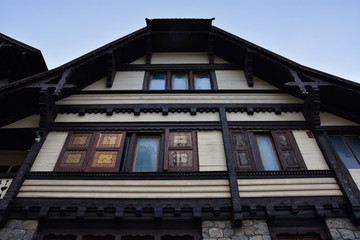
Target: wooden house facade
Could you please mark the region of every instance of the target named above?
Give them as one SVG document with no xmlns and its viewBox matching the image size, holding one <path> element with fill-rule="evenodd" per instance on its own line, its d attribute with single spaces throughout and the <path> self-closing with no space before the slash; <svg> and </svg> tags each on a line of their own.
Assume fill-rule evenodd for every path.
<svg viewBox="0 0 360 240">
<path fill-rule="evenodd" d="M 1 239 L 72 239 L 76 240 L 105 239 L 127 240 L 140 239 L 152 240 L 243 239 L 255 240 L 282 239 L 360 239 L 360 231 L 356 228 L 360 218 L 360 124 L 360 85 L 298 64 L 213 26 L 212 19 L 146 19 L 147 26 L 55 69 L 39 73 L 0 87 L 0 152 L 1 186 L 0 205 Z"/>
</svg>

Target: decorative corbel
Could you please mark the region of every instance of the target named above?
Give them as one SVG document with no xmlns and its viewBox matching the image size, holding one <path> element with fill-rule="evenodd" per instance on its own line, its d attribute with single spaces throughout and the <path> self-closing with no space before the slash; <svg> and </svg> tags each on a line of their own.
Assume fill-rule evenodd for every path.
<svg viewBox="0 0 360 240">
<path fill-rule="evenodd" d="M 250 50 L 246 49 L 245 57 L 244 62 L 244 72 L 247 83 L 249 87 L 253 87 L 254 86 L 253 73 L 253 52 Z"/>
<path fill-rule="evenodd" d="M 53 97 L 48 88 L 44 88 L 40 90 L 40 99 L 39 103 L 40 109 L 40 129 L 44 129 L 42 130 L 48 129 L 50 123 L 52 123 L 55 119 L 57 115 L 57 108 L 55 103 Z"/>
<path fill-rule="evenodd" d="M 107 60 L 107 77 L 106 86 L 107 88 L 111 88 L 113 84 L 115 78 L 116 72 L 116 65 L 115 50 L 112 50 L 112 51 L 108 53 Z"/>
<path fill-rule="evenodd" d="M 71 76 L 72 70 L 72 68 L 68 68 L 62 75 L 60 80 L 55 88 L 54 93 L 53 95 L 58 97 L 58 95 L 59 97 L 64 86 L 67 82 Z"/>
<path fill-rule="evenodd" d="M 147 65 L 151 64 L 152 52 L 152 48 L 151 35 L 149 32 L 146 37 L 146 63 Z"/>
</svg>

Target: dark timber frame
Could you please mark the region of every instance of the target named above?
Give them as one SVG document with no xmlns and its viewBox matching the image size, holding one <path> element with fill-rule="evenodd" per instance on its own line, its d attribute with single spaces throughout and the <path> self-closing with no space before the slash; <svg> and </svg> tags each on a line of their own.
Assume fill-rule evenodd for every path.
<svg viewBox="0 0 360 240">
<path fill-rule="evenodd" d="M 360 219 L 360 193 L 355 183 L 338 157 L 329 140 L 328 133 L 334 131 L 360 131 L 360 127 L 331 128 L 320 126 L 320 111 L 326 111 L 359 123 L 360 119 L 359 111 L 360 85 L 298 64 L 210 25 L 213 19 L 193 19 L 151 20 L 147 19 L 148 26 L 55 69 L 27 77 L 0 88 L 0 101 L 8 103 L 0 109 L 0 127 L 33 114 L 40 114 L 40 126 L 36 129 L 32 129 L 37 137 L 32 144 L 22 166 L 16 175 L 4 199 L 0 201 L 0 223 L 4 225 L 9 218 L 38 219 L 43 225 L 47 222 L 63 226 L 74 223 L 87 227 L 92 226 L 94 222 L 122 222 L 142 220 L 148 222 L 177 221 L 187 221 L 198 223 L 202 220 L 233 220 L 235 225 L 241 225 L 243 219 L 265 219 L 270 222 L 280 219 L 284 221 L 296 218 L 318 220 L 327 217 L 351 217 L 357 224 Z M 221 130 L 228 171 L 216 172 L 178 172 L 132 173 L 123 172 L 109 173 L 29 172 L 31 167 L 45 140 L 49 131 L 149 131 L 166 129 L 175 130 Z M 133 179 L 165 180 L 170 179 L 228 179 L 231 197 L 226 199 L 149 199 L 145 200 L 107 199 L 27 199 L 15 198 L 25 179 L 63 179 L 63 178 L 80 180 L 93 179 Z M 331 170 L 255 171 L 237 171 L 233 155 L 230 133 L 232 129 L 243 130 L 311 130 Z M 287 93 L 304 100 L 304 104 L 120 104 L 57 106 L 56 101 L 74 94 L 154 94 L 152 93 L 184 94 L 198 94 Z M 335 177 L 344 197 L 247 198 L 240 198 L 237 180 L 244 179 L 291 178 L 310 178 Z M 77 114 L 81 116 L 94 113 L 104 114 L 110 116 L 116 113 L 130 113 L 136 115 L 147 113 L 160 113 L 164 116 L 181 112 L 189 113 L 193 116 L 199 113 L 218 113 L 221 121 L 208 122 L 109 122 L 81 122 L 67 123 L 55 122 L 56 114 Z M 213 90 L 196 91 L 192 86 L 189 90 L 177 90 L 147 91 L 149 74 L 156 71 L 169 72 L 210 72 Z M 106 78 L 106 87 L 111 89 L 117 71 L 145 71 L 143 90 L 95 91 L 79 91 L 85 87 L 102 78 Z M 193 51 L 208 53 L 209 64 L 151 64 L 152 53 L 166 51 L 180 52 Z M 302 112 L 306 121 L 279 122 L 273 121 L 247 121 L 231 122 L 227 120 L 226 113 L 239 112 L 251 115 L 262 112 L 270 112 L 280 115 L 285 112 Z M 215 72 L 222 70 L 243 70 L 249 90 L 224 90 L 218 89 Z M 281 90 L 258 90 L 253 88 L 255 76 L 279 88 Z M 145 64 L 128 64 L 145 55 Z M 229 62 L 228 64 L 215 63 L 214 56 L 218 56 Z M 11 132 L 1 129 L 0 136 L 10 136 Z M 1 43 L 0 50 L 8 47 L 6 43 Z M 177 40 L 180 35 L 183 41 L 180 45 Z"/>
</svg>

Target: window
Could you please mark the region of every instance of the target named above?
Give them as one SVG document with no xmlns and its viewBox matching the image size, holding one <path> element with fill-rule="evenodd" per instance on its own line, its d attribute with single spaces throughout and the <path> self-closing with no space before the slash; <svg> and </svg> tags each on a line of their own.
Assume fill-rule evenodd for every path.
<svg viewBox="0 0 360 240">
<path fill-rule="evenodd" d="M 150 79 L 149 90 L 165 90 L 166 82 L 166 74 L 164 73 L 154 73 L 150 75 Z"/>
<path fill-rule="evenodd" d="M 233 154 L 236 164 L 237 169 L 242 171 L 251 170 L 263 170 L 267 171 L 290 170 L 294 170 L 305 169 L 305 165 L 292 133 L 290 131 L 280 130 L 268 132 L 255 132 L 234 130 L 232 133 L 232 138 L 231 140 L 233 148 Z"/>
<path fill-rule="evenodd" d="M 174 71 L 174 72 L 169 71 L 166 73 L 162 72 L 158 72 L 146 73 L 145 78 L 144 89 L 153 90 L 209 90 L 214 89 L 215 76 L 214 72 L 191 72 L 193 71 L 185 72 L 178 72 Z"/>
<path fill-rule="evenodd" d="M 346 135 L 344 136 L 330 136 L 330 139 L 339 157 L 347 168 L 350 169 L 356 169 L 360 168 L 360 137 L 358 136 L 350 135 Z"/>
<path fill-rule="evenodd" d="M 210 79 L 209 73 L 195 73 L 194 76 L 194 81 L 195 89 L 198 90 L 208 90 L 212 89 Z"/>
<path fill-rule="evenodd" d="M 59 171 L 116 172 L 120 171 L 129 172 L 145 172 L 168 171 L 198 171 L 196 131 L 173 131 L 165 130 L 165 132 L 153 132 L 149 133 L 143 132 L 119 132 L 115 131 L 85 132 L 73 132 L 69 134 L 53 171 Z"/>
</svg>

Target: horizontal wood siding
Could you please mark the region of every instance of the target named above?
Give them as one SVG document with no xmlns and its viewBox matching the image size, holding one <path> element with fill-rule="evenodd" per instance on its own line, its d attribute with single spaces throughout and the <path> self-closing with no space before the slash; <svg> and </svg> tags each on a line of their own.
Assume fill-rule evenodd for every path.
<svg viewBox="0 0 360 240">
<path fill-rule="evenodd" d="M 277 88 L 262 80 L 256 77 L 254 77 L 254 85 L 253 87 L 249 87 L 246 80 L 244 73 L 242 70 L 217 70 L 219 71 L 215 71 L 219 90 L 228 89 L 277 89 Z"/>
<path fill-rule="evenodd" d="M 208 64 L 209 62 L 208 53 L 204 52 L 167 52 L 165 53 L 152 53 L 151 63 L 154 64 L 198 64 L 196 63 L 203 64 Z"/>
<path fill-rule="evenodd" d="M 246 114 L 248 113 L 243 113 L 239 112 L 237 113 L 231 112 L 233 113 L 227 113 L 227 117 L 228 121 L 305 121 L 305 119 L 302 113 L 300 112 L 294 112 L 292 113 L 288 112 L 284 112 L 279 115 L 278 115 L 273 112 L 263 112 L 255 113 L 252 115 Z"/>
<path fill-rule="evenodd" d="M 57 102 L 58 105 L 73 105 L 96 104 L 145 104 L 143 103 L 152 104 L 203 104 L 227 104 L 225 103 L 234 104 L 255 104 L 259 103 L 274 104 L 302 104 L 303 100 L 292 96 L 288 94 L 252 93 L 254 94 L 224 94 L 205 93 L 201 94 L 130 94 L 93 94 L 79 95 L 75 94 L 69 97 L 63 99 Z"/>
<path fill-rule="evenodd" d="M 305 162 L 305 164 L 308 170 L 328 170 L 329 168 L 316 141 L 315 138 L 309 138 L 305 130 L 296 130 L 292 131 L 303 158 Z"/>
<path fill-rule="evenodd" d="M 40 115 L 37 115 L 35 114 L 30 116 L 15 122 L 10 124 L 3 127 L 1 128 L 38 128 L 39 126 L 40 119 Z"/>
<path fill-rule="evenodd" d="M 31 171 L 53 171 L 54 167 L 59 156 L 62 148 L 65 142 L 68 132 L 50 132 L 47 137 L 39 153 L 36 158 L 34 163 L 31 169 Z"/>
<path fill-rule="evenodd" d="M 58 114 L 55 122 L 178 122 L 201 121 L 219 121 L 219 113 L 198 113 L 195 115 L 190 115 L 190 113 L 170 113 L 167 115 L 162 115 L 162 113 L 142 113 L 139 115 L 135 115 L 132 113 L 115 113 L 109 117 L 105 114 L 87 114 L 84 116 L 79 116 L 79 114 Z"/>
<path fill-rule="evenodd" d="M 238 186 L 239 192 L 241 197 L 294 197 L 299 196 L 303 197 L 308 196 L 341 196 L 342 194 L 334 178 L 310 178 L 300 179 L 294 178 L 292 179 L 244 179 L 238 180 Z"/>
<path fill-rule="evenodd" d="M 198 131 L 197 135 L 198 139 L 198 144 L 199 166 L 199 171 L 226 171 L 227 169 L 225 155 L 223 142 L 222 135 L 221 131 Z"/>
<path fill-rule="evenodd" d="M 321 112 L 320 114 L 321 126 L 359 126 L 360 124 L 358 124 L 354 122 L 348 120 L 337 116 L 326 112 Z"/>
<path fill-rule="evenodd" d="M 227 180 L 26 180 L 21 188 L 17 197 L 44 198 L 156 198 L 230 198 L 229 188 Z"/>
<path fill-rule="evenodd" d="M 118 71 L 115 76 L 114 83 L 113 81 L 113 85 L 111 88 L 107 88 L 106 85 L 106 78 L 103 78 L 90 85 L 83 89 L 83 91 L 90 90 L 142 90 L 143 80 L 144 82 L 144 76 L 145 72 L 143 71 Z"/>
</svg>

